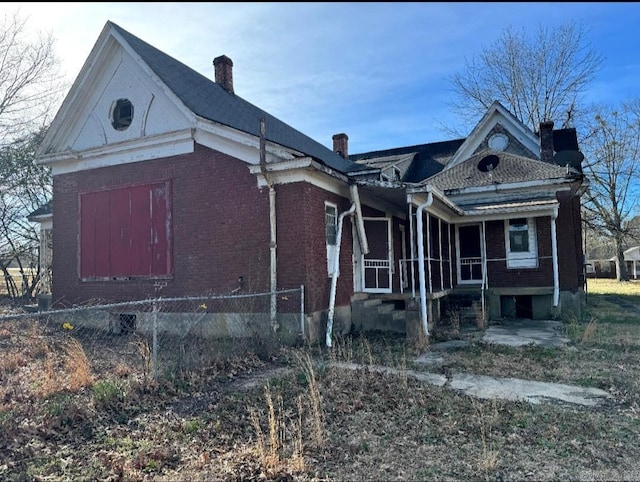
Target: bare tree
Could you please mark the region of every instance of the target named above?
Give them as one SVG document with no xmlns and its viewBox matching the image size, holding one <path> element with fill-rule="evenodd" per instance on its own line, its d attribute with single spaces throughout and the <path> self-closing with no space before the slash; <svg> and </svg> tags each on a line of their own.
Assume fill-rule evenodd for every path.
<svg viewBox="0 0 640 482">
<path fill-rule="evenodd" d="M 5 15 L 0 20 L 0 271 L 4 274 L 8 292 L 12 295 L 33 296 L 38 277 L 37 255 L 39 243 L 37 228 L 26 219 L 28 214 L 50 199 L 51 193 L 51 176 L 48 168 L 34 164 L 36 149 L 63 95 L 65 86 L 54 50 L 54 40 L 51 34 L 39 33 L 29 30 L 29 17 L 22 17 L 19 10 Z M 16 263 L 22 279 L 19 288 L 7 269 L 11 263 Z"/>
<path fill-rule="evenodd" d="M 610 239 L 615 247 L 617 278 L 620 282 L 627 279 L 626 265 L 624 258 L 625 243 L 638 235 L 638 228 L 634 218 L 640 206 L 637 178 L 640 167 L 640 110 L 638 101 L 632 101 L 623 104 L 619 110 L 608 106 L 600 106 L 583 141 L 588 156 L 583 168 L 590 182 L 583 205 L 585 222 L 599 234 Z"/>
<path fill-rule="evenodd" d="M 517 31 L 508 26 L 494 43 L 482 51 L 479 56 L 467 61 L 462 72 L 454 74 L 450 79 L 453 96 L 449 106 L 465 123 L 480 117 L 496 99 L 527 126 L 536 132 L 541 121 L 551 120 L 566 127 L 575 127 L 576 118 L 584 113 L 581 96 L 601 66 L 603 57 L 588 44 L 585 30 L 581 25 L 570 22 L 555 29 L 539 26 L 534 35 L 528 35 L 525 30 Z"/>
<path fill-rule="evenodd" d="M 20 141 L 14 141 L 11 146 L 0 148 L 0 270 L 4 276 L 7 292 L 12 297 L 23 296 L 28 299 L 33 297 L 40 278 L 41 270 L 47 267 L 40 267 L 38 254 L 40 242 L 38 228 L 26 219 L 28 215 L 51 199 L 52 189 L 52 180 L 50 168 L 35 163 L 35 152 L 45 133 L 45 128 Z M 14 263 L 20 276 L 20 285 L 17 284 L 9 269 Z"/>
<path fill-rule="evenodd" d="M 39 33 L 34 37 L 28 28 L 28 17 L 23 17 L 17 11 L 11 14 L 6 14 L 0 21 L 0 147 L 7 146 L 17 139 L 22 139 L 29 133 L 37 131 L 50 122 L 50 118 L 61 99 L 65 86 L 60 73 L 59 62 L 55 54 L 52 34 Z"/>
</svg>

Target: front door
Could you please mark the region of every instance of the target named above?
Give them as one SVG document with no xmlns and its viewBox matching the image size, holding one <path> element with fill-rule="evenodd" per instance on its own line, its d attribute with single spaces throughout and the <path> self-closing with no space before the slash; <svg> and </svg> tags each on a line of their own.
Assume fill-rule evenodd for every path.
<svg viewBox="0 0 640 482">
<path fill-rule="evenodd" d="M 362 257 L 362 281 L 363 291 L 374 293 L 392 293 L 392 288 L 391 265 L 392 261 L 391 236 L 391 223 L 389 218 L 364 218 L 364 225 L 370 252 Z"/>
<path fill-rule="evenodd" d="M 458 264 L 457 268 L 458 274 L 458 282 L 461 284 L 476 284 L 482 282 L 482 257 L 481 228 L 479 224 L 463 225 L 457 227 Z"/>
</svg>

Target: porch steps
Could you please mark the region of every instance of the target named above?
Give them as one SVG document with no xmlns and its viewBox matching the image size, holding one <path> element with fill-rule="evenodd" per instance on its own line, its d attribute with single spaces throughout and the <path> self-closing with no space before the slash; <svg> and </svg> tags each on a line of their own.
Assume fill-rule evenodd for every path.
<svg viewBox="0 0 640 482">
<path fill-rule="evenodd" d="M 477 322 L 477 317 L 482 309 L 481 293 L 477 290 L 469 289 L 458 289 L 449 295 L 443 308 L 442 314 L 445 319 L 449 317 L 449 313 L 457 313 L 460 317 L 460 323 L 463 325 L 475 325 Z"/>
<path fill-rule="evenodd" d="M 369 298 L 367 299 L 360 299 L 352 301 L 352 319 L 355 330 L 364 332 L 377 331 L 383 331 L 401 333 L 406 333 L 406 321 L 405 310 L 397 306 L 397 301 L 378 298 Z"/>
</svg>

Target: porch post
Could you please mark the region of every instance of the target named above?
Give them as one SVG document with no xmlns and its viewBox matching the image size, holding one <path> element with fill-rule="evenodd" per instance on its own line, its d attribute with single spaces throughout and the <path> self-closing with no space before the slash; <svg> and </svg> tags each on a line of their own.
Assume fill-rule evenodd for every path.
<svg viewBox="0 0 640 482">
<path fill-rule="evenodd" d="M 441 229 L 442 223 L 440 218 L 438 218 L 439 232 L 439 248 L 440 270 L 440 290 L 442 291 L 444 288 L 444 274 L 442 250 L 442 231 Z"/>
<path fill-rule="evenodd" d="M 557 307 L 559 303 L 559 281 L 558 264 L 557 241 L 556 224 L 558 213 L 558 208 L 556 207 L 551 218 L 551 232 L 552 250 L 553 272 L 554 285 L 553 296 L 553 306 Z"/>
<path fill-rule="evenodd" d="M 412 297 L 414 300 L 416 296 L 415 289 L 415 240 L 415 235 L 413 221 L 413 199 L 409 204 L 409 210 L 410 232 L 410 242 L 411 262 L 410 260 L 411 268 L 411 281 Z"/>
<path fill-rule="evenodd" d="M 452 251 L 452 232 L 453 226 L 452 224 L 448 224 L 449 228 L 448 235 L 448 241 L 449 263 L 449 288 L 452 289 L 453 285 L 453 270 L 452 266 L 453 260 Z M 453 236 L 454 240 L 456 236 Z"/>
<path fill-rule="evenodd" d="M 431 249 L 430 224 L 430 220 L 431 216 L 427 211 L 427 254 L 428 258 L 429 280 L 429 293 L 433 293 L 432 278 L 432 267 L 431 263 L 432 257 Z"/>
</svg>

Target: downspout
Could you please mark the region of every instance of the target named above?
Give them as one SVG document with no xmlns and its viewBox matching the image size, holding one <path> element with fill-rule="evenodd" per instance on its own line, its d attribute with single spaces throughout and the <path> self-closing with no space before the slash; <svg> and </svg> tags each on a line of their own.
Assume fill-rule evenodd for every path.
<svg viewBox="0 0 640 482">
<path fill-rule="evenodd" d="M 420 290 L 421 312 L 421 319 L 425 335 L 429 337 L 429 332 L 427 316 L 426 295 L 426 280 L 424 262 L 424 239 L 422 216 L 423 210 L 431 205 L 433 201 L 433 196 L 431 192 L 429 192 L 426 202 L 418 206 L 416 212 L 417 228 L 418 252 L 418 261 Z"/>
<path fill-rule="evenodd" d="M 352 203 L 350 209 L 341 213 L 338 218 L 338 226 L 336 238 L 336 247 L 334 255 L 332 276 L 330 293 L 329 308 L 326 332 L 326 346 L 330 348 L 332 345 L 332 330 L 335 307 L 335 301 L 339 264 L 339 258 L 341 242 L 343 220 L 346 215 L 353 215 L 356 210 L 356 204 Z"/>
<path fill-rule="evenodd" d="M 359 195 L 358 188 L 356 184 L 350 184 L 350 193 L 352 202 L 355 207 L 356 230 L 360 247 L 361 254 L 364 255 L 369 254 L 368 240 L 367 239 L 361 208 L 361 205 Z"/>
<path fill-rule="evenodd" d="M 482 307 L 483 327 L 484 325 L 484 320 L 486 320 L 485 293 L 487 286 L 487 263 L 486 240 L 486 223 L 484 220 L 482 223 L 482 278 L 481 295 Z"/>
<path fill-rule="evenodd" d="M 267 174 L 266 163 L 266 151 L 265 122 L 264 118 L 260 118 L 260 165 L 262 174 L 268 186 L 269 192 L 269 209 L 270 231 L 270 290 L 271 294 L 270 303 L 270 323 L 274 332 L 278 330 L 279 326 L 277 319 L 277 254 L 276 231 L 276 195 L 273 183 Z"/>
<path fill-rule="evenodd" d="M 559 303 L 559 277 L 558 264 L 557 241 L 556 225 L 558 213 L 558 209 L 557 206 L 554 210 L 551 220 L 551 227 L 552 249 L 553 271 L 554 284 L 553 299 L 553 306 L 557 307 Z"/>
</svg>

